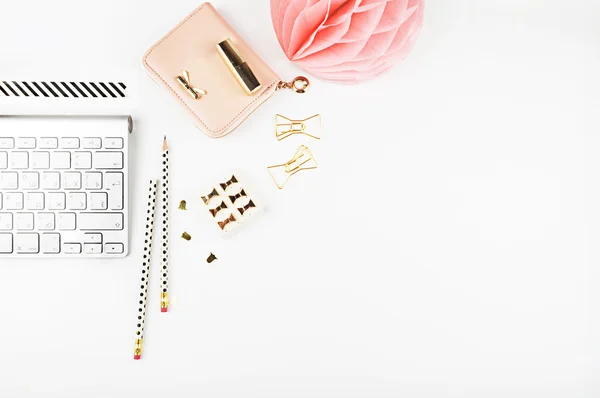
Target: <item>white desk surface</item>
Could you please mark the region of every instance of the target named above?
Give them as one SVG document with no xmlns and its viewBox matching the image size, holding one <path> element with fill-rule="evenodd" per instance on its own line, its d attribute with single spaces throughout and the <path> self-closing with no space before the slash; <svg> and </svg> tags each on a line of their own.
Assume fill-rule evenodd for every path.
<svg viewBox="0 0 600 398">
<path fill-rule="evenodd" d="M 596 397 L 600 395 L 600 155 L 600 26 L 598 1 L 518 0 L 428 0 L 424 30 L 412 55 L 396 69 L 374 81 L 355 86 L 334 85 L 314 79 L 310 95 L 278 94 L 231 136 L 217 141 L 203 136 L 168 97 L 144 75 L 140 60 L 145 50 L 200 3 L 193 1 L 13 1 L 0 5 L 0 69 L 20 63 L 36 68 L 59 67 L 79 69 L 93 65 L 135 70 L 140 79 L 140 110 L 132 140 L 132 254 L 124 260 L 94 261 L 1 260 L 0 397 L 96 397 L 412 397 Z M 143 361 L 132 360 L 146 180 L 156 175 L 161 137 L 167 133 L 171 144 L 171 288 L 175 300 L 168 315 L 158 312 L 158 273 L 154 272 Z M 221 241 L 200 211 L 199 196 L 212 182 L 210 174 L 242 169 L 249 187 L 269 209 L 232 240 Z M 303 73 L 286 60 L 277 43 L 270 22 L 269 1 L 214 1 L 215 5 L 285 79 Z M 325 139 L 315 142 L 295 137 L 278 143 L 271 132 L 274 112 L 298 117 L 322 113 Z M 277 192 L 264 167 L 288 159 L 301 142 L 310 145 L 321 168 L 294 176 L 284 191 Z M 183 198 L 194 208 L 183 214 L 173 207 Z M 175 237 L 186 229 L 194 236 L 190 243 Z M 210 266 L 204 260 L 211 250 L 220 258 Z"/>
</svg>

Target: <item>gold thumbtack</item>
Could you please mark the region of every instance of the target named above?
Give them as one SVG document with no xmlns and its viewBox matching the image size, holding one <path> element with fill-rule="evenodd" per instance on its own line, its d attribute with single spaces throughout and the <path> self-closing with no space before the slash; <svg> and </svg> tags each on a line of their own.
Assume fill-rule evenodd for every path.
<svg viewBox="0 0 600 398">
<path fill-rule="evenodd" d="M 199 88 L 192 87 L 190 81 L 190 75 L 187 70 L 183 70 L 181 75 L 176 77 L 177 82 L 181 85 L 181 87 L 185 89 L 192 98 L 196 100 L 200 99 L 200 98 L 208 93 L 204 90 Z"/>
<path fill-rule="evenodd" d="M 309 149 L 305 146 L 301 145 L 296 152 L 291 160 L 283 164 L 271 166 L 267 168 L 269 173 L 279 189 L 282 189 L 291 176 L 302 170 L 316 169 L 318 165 Z"/>
<path fill-rule="evenodd" d="M 206 261 L 210 264 L 211 263 L 215 260 L 218 259 L 215 255 L 211 252 Z"/>
<path fill-rule="evenodd" d="M 188 241 L 192 240 L 191 239 L 191 234 L 190 236 L 187 232 L 183 232 L 182 236 L 180 237 Z"/>
<path fill-rule="evenodd" d="M 277 140 L 282 140 L 294 134 L 302 134 L 316 139 L 320 139 L 321 127 L 321 114 L 316 114 L 308 118 L 300 120 L 294 120 L 279 114 L 275 114 L 275 131 Z"/>
<path fill-rule="evenodd" d="M 186 202 L 185 200 L 181 200 L 178 208 L 181 210 L 187 210 L 186 206 Z"/>
</svg>

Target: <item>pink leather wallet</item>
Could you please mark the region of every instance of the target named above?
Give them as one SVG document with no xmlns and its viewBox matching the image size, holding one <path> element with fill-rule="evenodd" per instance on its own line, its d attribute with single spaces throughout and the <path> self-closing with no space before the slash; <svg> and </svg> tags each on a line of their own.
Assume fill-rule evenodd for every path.
<svg viewBox="0 0 600 398">
<path fill-rule="evenodd" d="M 171 93 L 190 115 L 201 130 L 209 136 L 217 138 L 227 135 L 235 129 L 280 88 L 291 88 L 298 92 L 304 92 L 309 84 L 306 78 L 298 77 L 291 83 L 284 83 L 217 12 L 210 3 L 204 3 L 149 49 L 143 58 L 144 65 L 152 79 Z"/>
</svg>

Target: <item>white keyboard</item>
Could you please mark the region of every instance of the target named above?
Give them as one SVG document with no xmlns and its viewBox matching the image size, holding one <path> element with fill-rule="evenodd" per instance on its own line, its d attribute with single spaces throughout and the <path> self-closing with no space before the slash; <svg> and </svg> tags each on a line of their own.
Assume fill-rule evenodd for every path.
<svg viewBox="0 0 600 398">
<path fill-rule="evenodd" d="M 127 117 L 20 117 L 0 117 L 0 257 L 124 257 L 128 251 L 128 139 L 130 124 Z"/>
</svg>

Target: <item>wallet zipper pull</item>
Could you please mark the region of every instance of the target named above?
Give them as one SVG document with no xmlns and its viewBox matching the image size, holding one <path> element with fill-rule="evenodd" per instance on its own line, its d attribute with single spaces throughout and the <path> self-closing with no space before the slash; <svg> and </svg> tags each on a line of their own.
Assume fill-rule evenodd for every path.
<svg viewBox="0 0 600 398">
<path fill-rule="evenodd" d="M 277 86 L 277 90 L 284 89 L 292 89 L 297 93 L 302 94 L 306 92 L 310 86 L 310 82 L 306 77 L 302 76 L 298 76 L 290 82 L 280 81 Z"/>
</svg>

